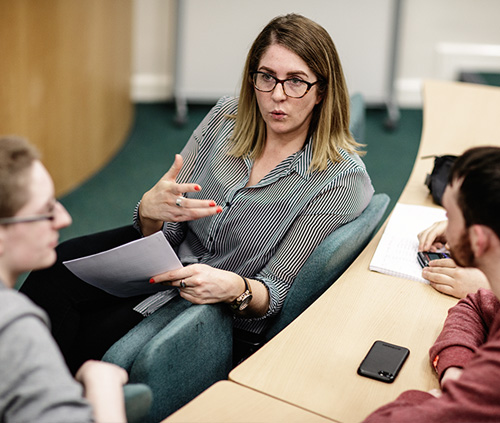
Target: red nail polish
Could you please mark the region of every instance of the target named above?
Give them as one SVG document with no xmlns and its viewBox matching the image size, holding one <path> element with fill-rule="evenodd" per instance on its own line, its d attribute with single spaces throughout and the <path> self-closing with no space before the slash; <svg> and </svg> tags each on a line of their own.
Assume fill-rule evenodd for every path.
<svg viewBox="0 0 500 423">
<path fill-rule="evenodd" d="M 210 201 L 209 205 L 211 206 L 209 207 L 215 207 L 216 205 L 217 204 L 213 201 Z"/>
<path fill-rule="evenodd" d="M 151 284 L 155 283 L 154 279 L 152 277 L 149 281 L 150 285 Z"/>
<path fill-rule="evenodd" d="M 216 213 L 217 212 L 218 213 L 222 212 L 222 207 L 218 206 L 217 209 Z"/>
<path fill-rule="evenodd" d="M 198 185 L 196 185 L 195 188 L 196 191 L 201 191 L 201 187 Z"/>
</svg>

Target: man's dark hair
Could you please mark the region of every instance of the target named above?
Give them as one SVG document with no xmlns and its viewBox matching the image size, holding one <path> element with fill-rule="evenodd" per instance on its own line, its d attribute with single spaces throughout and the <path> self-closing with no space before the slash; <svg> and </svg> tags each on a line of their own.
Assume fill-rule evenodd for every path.
<svg viewBox="0 0 500 423">
<path fill-rule="evenodd" d="M 458 193 L 457 202 L 464 216 L 466 227 L 476 224 L 480 224 L 490 227 L 500 239 L 500 148 L 496 147 L 478 147 L 467 150 L 464 154 L 457 158 L 450 172 L 448 184 L 453 185 L 455 182 L 461 184 Z"/>
</svg>

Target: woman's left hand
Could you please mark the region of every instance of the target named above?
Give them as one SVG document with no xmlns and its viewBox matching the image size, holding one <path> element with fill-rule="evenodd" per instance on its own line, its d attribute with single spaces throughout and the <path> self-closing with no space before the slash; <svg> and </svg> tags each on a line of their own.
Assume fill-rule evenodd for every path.
<svg viewBox="0 0 500 423">
<path fill-rule="evenodd" d="M 245 292 L 246 286 L 242 276 L 232 272 L 218 269 L 204 264 L 194 264 L 176 270 L 157 275 L 149 282 L 154 283 L 160 283 L 174 287 L 179 288 L 180 296 L 194 304 L 207 304 L 224 302 L 228 304 L 232 303 L 235 299 Z M 269 293 L 267 287 L 258 280 L 246 278 L 247 282 L 251 288 L 252 294 L 252 299 L 248 307 L 237 313 L 244 316 L 259 317 L 264 316 L 268 310 L 270 301 Z"/>
<path fill-rule="evenodd" d="M 174 287 L 180 288 L 180 295 L 187 300 L 194 304 L 204 304 L 224 302 L 229 303 L 239 296 L 245 289 L 244 281 L 240 276 L 232 272 L 222 270 L 203 264 L 193 264 L 173 271 L 169 271 L 155 276 L 152 280 L 156 283 L 162 283 Z"/>
</svg>

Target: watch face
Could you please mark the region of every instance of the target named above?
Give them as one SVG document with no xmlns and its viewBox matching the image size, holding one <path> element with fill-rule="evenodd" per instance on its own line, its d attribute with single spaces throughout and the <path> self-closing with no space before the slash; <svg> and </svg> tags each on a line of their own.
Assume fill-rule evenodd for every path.
<svg viewBox="0 0 500 423">
<path fill-rule="evenodd" d="M 253 295 L 249 294 L 241 301 L 239 308 L 240 311 L 244 310 L 249 304 L 252 298 L 252 296 Z"/>
</svg>

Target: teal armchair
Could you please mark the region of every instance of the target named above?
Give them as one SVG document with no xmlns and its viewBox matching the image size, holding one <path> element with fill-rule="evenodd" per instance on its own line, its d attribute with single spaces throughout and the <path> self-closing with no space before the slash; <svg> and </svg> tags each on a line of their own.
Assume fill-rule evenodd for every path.
<svg viewBox="0 0 500 423">
<path fill-rule="evenodd" d="M 119 365 L 129 371 L 129 383 L 134 384 L 145 384 L 152 390 L 152 401 L 149 414 L 141 419 L 143 423 L 160 421 L 178 409 L 217 381 L 227 379 L 232 363 L 232 316 L 222 304 L 208 305 L 193 305 L 180 297 L 176 297 L 164 306 L 136 326 L 110 348 L 102 359 Z"/>
<path fill-rule="evenodd" d="M 360 93 L 356 93 L 350 96 L 350 123 L 349 127 L 351 132 L 353 136 L 356 141 L 362 144 L 365 142 L 365 129 L 366 115 L 365 111 L 366 107 L 365 103 L 364 98 Z"/>
</svg>

